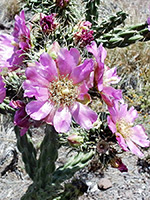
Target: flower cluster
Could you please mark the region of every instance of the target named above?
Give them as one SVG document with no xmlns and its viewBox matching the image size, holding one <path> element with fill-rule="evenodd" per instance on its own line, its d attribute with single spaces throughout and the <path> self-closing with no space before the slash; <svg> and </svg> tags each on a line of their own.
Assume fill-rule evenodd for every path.
<svg viewBox="0 0 150 200">
<path fill-rule="evenodd" d="M 144 147 L 149 147 L 150 143 L 143 127 L 140 125 L 133 127 L 133 123 L 136 118 L 138 117 L 137 111 L 132 107 L 127 112 L 127 104 L 121 104 L 122 101 L 123 103 L 122 95 L 122 91 L 116 89 L 111 86 L 111 84 L 115 84 L 119 82 L 121 80 L 120 79 L 117 74 L 116 69 L 116 68 L 109 69 L 104 63 L 107 54 L 106 51 L 102 45 L 101 44 L 98 48 L 95 42 L 93 40 L 92 44 L 87 46 L 87 50 L 94 55 L 95 59 L 95 66 L 93 78 L 93 86 L 100 94 L 105 103 L 107 104 L 110 115 L 107 119 L 108 125 L 111 131 L 115 134 L 120 146 L 126 151 L 131 150 L 131 152 L 142 158 L 143 154 L 137 147 L 137 145 Z"/>
<path fill-rule="evenodd" d="M 79 44 L 80 47 L 84 47 L 89 44 L 94 40 L 94 35 L 93 37 L 94 32 L 95 31 L 91 30 L 90 29 L 92 25 L 90 22 L 86 21 L 83 21 L 81 22 L 77 25 L 75 29 L 76 29 L 76 31 L 73 37 L 74 37 L 74 40 L 75 44 Z"/>
<path fill-rule="evenodd" d="M 0 35 L 0 68 L 5 68 L 5 67 L 12 71 L 12 70 L 16 70 L 18 68 L 23 66 L 23 61 L 25 60 L 25 56 L 24 53 L 28 51 L 31 47 L 30 31 L 26 25 L 24 13 L 24 11 L 21 11 L 20 16 L 17 15 L 15 18 L 15 24 L 13 33 L 10 35 L 6 34 Z"/>
<path fill-rule="evenodd" d="M 55 13 L 51 13 L 53 14 L 46 16 L 42 14 L 40 14 L 40 19 L 41 17 L 40 21 L 40 25 L 42 29 L 43 32 L 47 34 L 48 34 L 55 30 L 57 26 L 57 25 L 58 24 L 54 23 L 56 14 Z"/>
<path fill-rule="evenodd" d="M 148 147 L 150 143 L 144 129 L 141 125 L 134 126 L 133 124 L 138 115 L 136 110 L 132 107 L 127 111 L 127 104 L 121 103 L 124 102 L 122 95 L 122 91 L 111 86 L 120 82 L 120 77 L 118 76 L 116 67 L 110 68 L 104 64 L 107 53 L 102 44 L 98 46 L 94 40 L 93 33 L 91 29 L 92 24 L 87 21 L 78 23 L 74 37 L 75 43 L 82 47 L 86 46 L 88 52 L 93 54 L 94 58 L 86 59 L 81 58 L 79 50 L 75 48 L 68 49 L 66 48 L 61 48 L 56 41 L 51 45 L 46 47 L 46 53 L 42 48 L 42 53 L 39 57 L 39 61 L 35 61 L 27 67 L 25 73 L 26 79 L 23 83 L 24 95 L 25 99 L 11 102 L 11 106 L 17 110 L 14 119 L 14 123 L 21 128 L 21 135 L 24 135 L 31 125 L 37 126 L 42 123 L 52 124 L 57 132 L 65 132 L 69 131 L 72 119 L 83 128 L 90 129 L 93 127 L 93 123 L 97 120 L 97 115 L 88 105 L 91 100 L 89 89 L 97 92 L 101 98 L 105 103 L 110 114 L 107 119 L 108 125 L 113 134 L 115 134 L 119 145 L 126 151 L 132 150 L 130 151 L 142 158 L 143 154 L 137 146 Z M 21 11 L 20 15 L 15 17 L 15 24 L 13 33 L 10 35 L 4 34 L 0 36 L 0 68 L 7 68 L 11 71 L 23 66 L 23 62 L 26 57 L 24 55 L 31 47 L 30 31 L 26 25 L 24 11 Z M 44 33 L 48 34 L 56 28 L 57 24 L 54 22 L 56 14 L 52 14 L 47 16 L 41 14 L 40 24 Z M 6 88 L 2 78 L 0 75 L 0 103 L 2 103 L 6 95 Z M 74 143 L 79 143 L 78 139 L 75 135 L 67 139 Z M 127 169 L 117 160 L 118 167 L 122 171 Z M 62 6 L 70 1 L 56 1 Z"/>
</svg>

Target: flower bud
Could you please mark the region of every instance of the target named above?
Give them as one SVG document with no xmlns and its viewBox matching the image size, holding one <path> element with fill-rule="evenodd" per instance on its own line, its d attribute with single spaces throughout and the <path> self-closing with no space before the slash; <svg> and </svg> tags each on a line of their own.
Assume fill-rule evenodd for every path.
<svg viewBox="0 0 150 200">
<path fill-rule="evenodd" d="M 83 142 L 83 138 L 77 134 L 74 134 L 70 135 L 67 139 L 70 145 L 74 147 L 76 147 L 80 146 Z"/>
</svg>

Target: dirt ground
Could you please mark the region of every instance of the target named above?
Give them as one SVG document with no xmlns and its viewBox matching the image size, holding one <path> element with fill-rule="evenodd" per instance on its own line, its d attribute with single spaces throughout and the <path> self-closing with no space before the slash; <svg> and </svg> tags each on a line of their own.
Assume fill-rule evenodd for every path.
<svg viewBox="0 0 150 200">
<path fill-rule="evenodd" d="M 78 173 L 75 176 L 80 178 L 88 187 L 87 191 L 78 200 L 141 200 L 150 200 L 150 159 L 146 161 L 144 160 L 146 159 L 140 160 L 137 157 L 130 153 L 122 153 L 121 156 L 123 162 L 128 168 L 128 172 L 124 172 L 122 173 L 118 170 L 109 166 L 105 172 L 103 176 L 98 172 L 88 172 L 88 169 L 86 168 L 82 170 Z M 23 163 L 20 155 L 16 147 L 16 139 L 12 123 L 8 121 L 5 116 L 1 115 L 0 118 L 0 180 L 0 200 L 20 200 L 21 196 L 24 194 L 31 182 L 30 178 L 28 176 L 25 172 Z M 100 7 L 100 15 L 102 19 L 120 10 L 121 8 L 129 14 L 128 24 L 141 22 L 145 21 L 150 13 L 149 8 L 150 4 L 150 0 L 115 0 L 111 1 L 103 0 Z M 9 165 L 12 160 L 15 156 L 15 149 L 17 152 L 18 160 L 18 164 L 16 172 L 10 172 L 5 174 L 5 167 Z M 0 21 L 0 25 L 3 25 L 7 27 L 7 24 L 3 24 L 4 19 L 7 18 L 3 9 L 4 9 L 0 3 Z M 43 136 L 40 131 L 36 130 L 34 137 L 35 142 L 41 140 Z M 60 154 L 60 160 L 67 160 L 65 152 L 65 149 L 61 149 Z M 98 186 L 100 181 L 106 181 L 106 189 L 99 189 Z M 145 158 L 149 155 L 150 157 L 150 149 L 144 149 Z M 10 32 L 1 26 L 0 26 L 0 32 Z M 9 27 L 14 22 L 7 22 Z"/>
</svg>

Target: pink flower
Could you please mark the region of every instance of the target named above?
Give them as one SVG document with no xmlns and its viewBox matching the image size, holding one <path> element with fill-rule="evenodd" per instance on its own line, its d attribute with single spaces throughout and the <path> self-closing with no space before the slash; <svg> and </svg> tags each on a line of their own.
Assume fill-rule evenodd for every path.
<svg viewBox="0 0 150 200">
<path fill-rule="evenodd" d="M 93 59 L 86 59 L 83 64 L 79 65 L 80 55 L 79 51 L 73 47 L 69 52 L 66 48 L 62 48 L 58 53 L 57 59 L 54 61 L 47 53 L 43 53 L 40 57 L 40 61 L 35 63 L 35 66 L 26 68 L 26 75 L 27 79 L 23 85 L 25 91 L 24 94 L 25 97 L 35 97 L 36 100 L 29 102 L 26 107 L 26 111 L 30 117 L 36 120 L 43 120 L 48 123 L 54 125 L 57 132 L 65 132 L 69 130 L 71 122 L 72 116 L 75 121 L 83 127 L 83 128 L 90 129 L 97 118 L 97 114 L 93 111 L 86 105 L 81 104 L 85 101 L 85 98 L 88 102 L 90 99 L 88 92 L 89 89 L 86 82 L 90 74 L 93 69 Z"/>
<path fill-rule="evenodd" d="M 40 16 L 41 20 L 40 18 L 40 24 L 42 28 L 42 31 L 47 34 L 48 34 L 56 29 L 57 25 L 58 24 L 54 23 L 55 18 L 56 14 L 54 13 L 50 14 L 52 15 L 45 16 L 41 14 Z"/>
<path fill-rule="evenodd" d="M 24 66 L 23 62 L 25 58 L 25 55 L 22 55 L 26 52 L 31 48 L 30 33 L 30 32 L 25 23 L 24 11 L 21 11 L 20 16 L 16 16 L 15 19 L 15 23 L 13 35 L 14 36 L 6 34 L 0 35 L 0 68 L 2 68 L 6 67 L 10 70 L 15 70 L 21 66 L 21 67 Z"/>
<path fill-rule="evenodd" d="M 111 131 L 115 134 L 120 146 L 126 151 L 130 151 L 128 150 L 130 149 L 132 153 L 136 154 L 137 156 L 142 157 L 143 155 L 143 153 L 138 149 L 138 145 L 142 147 L 148 147 L 150 143 L 147 139 L 149 139 L 148 138 L 142 125 L 139 125 L 133 126 L 133 123 L 138 116 L 138 114 L 136 110 L 132 107 L 127 111 L 128 104 L 121 104 L 119 105 L 118 101 L 115 101 L 114 103 L 114 107 L 109 107 L 110 117 L 109 115 L 107 119 L 108 125 Z"/>
<path fill-rule="evenodd" d="M 27 51 L 27 50 L 31 48 L 30 30 L 29 29 L 26 25 L 25 17 L 24 12 L 24 11 L 23 9 L 20 13 L 20 16 L 16 15 L 15 18 L 15 22 L 13 34 L 14 38 L 14 40 L 20 49 Z"/>
<path fill-rule="evenodd" d="M 4 84 L 2 77 L 0 75 L 0 103 L 2 103 L 6 95 L 6 88 L 3 86 L 5 86 L 5 82 Z"/>
<path fill-rule="evenodd" d="M 121 100 L 122 98 L 122 91 L 120 90 L 118 90 L 110 86 L 111 84 L 115 84 L 119 82 L 120 80 L 120 79 L 117 74 L 117 70 L 115 67 L 110 69 L 110 68 L 104 65 L 104 61 L 106 57 L 107 53 L 102 44 L 100 44 L 99 48 L 94 40 L 91 45 L 87 45 L 87 48 L 88 52 L 92 53 L 94 56 L 96 60 L 94 72 L 94 88 L 95 88 L 100 92 L 101 96 L 105 103 L 109 106 L 113 106 L 113 101 L 117 99 L 117 100 Z"/>
</svg>

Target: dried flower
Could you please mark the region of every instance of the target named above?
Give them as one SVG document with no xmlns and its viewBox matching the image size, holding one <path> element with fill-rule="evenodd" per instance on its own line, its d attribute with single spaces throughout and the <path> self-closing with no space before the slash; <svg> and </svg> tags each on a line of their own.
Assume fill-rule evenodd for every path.
<svg viewBox="0 0 150 200">
<path fill-rule="evenodd" d="M 54 61 L 47 53 L 43 53 L 40 57 L 40 63 L 36 62 L 35 66 L 26 68 L 26 75 L 27 79 L 23 85 L 25 91 L 23 96 L 34 97 L 37 99 L 28 103 L 26 107 L 26 111 L 30 117 L 36 120 L 43 120 L 48 123 L 54 125 L 57 132 L 65 132 L 69 130 L 72 116 L 73 116 L 74 120 L 84 128 L 88 129 L 92 128 L 93 123 L 97 120 L 97 114 L 93 111 L 86 105 L 83 105 L 82 102 L 86 102 L 90 101 L 90 97 L 88 93 L 88 87 L 86 81 L 89 77 L 91 72 L 93 69 L 93 59 L 86 59 L 83 64 L 79 65 L 80 55 L 79 51 L 73 47 L 69 52 L 66 48 L 62 48 L 58 53 L 57 59 Z"/>
<path fill-rule="evenodd" d="M 117 168 L 120 172 L 128 172 L 128 168 L 126 166 L 122 161 L 121 158 L 117 157 L 113 158 L 110 162 L 110 163 L 113 168 Z"/>
<path fill-rule="evenodd" d="M 114 103 L 114 107 L 109 107 L 108 109 L 110 113 L 110 115 L 107 119 L 108 125 L 110 129 L 116 136 L 117 141 L 118 141 L 120 146 L 126 151 L 130 151 L 128 150 L 130 149 L 132 153 L 136 154 L 137 156 L 142 157 L 143 155 L 143 153 L 138 149 L 137 145 L 141 146 L 142 147 L 148 147 L 150 143 L 144 129 L 142 125 L 139 125 L 133 126 L 133 123 L 138 116 L 138 114 L 136 110 L 132 107 L 127 111 L 128 104 L 119 104 L 118 101 L 115 101 Z"/>
</svg>

